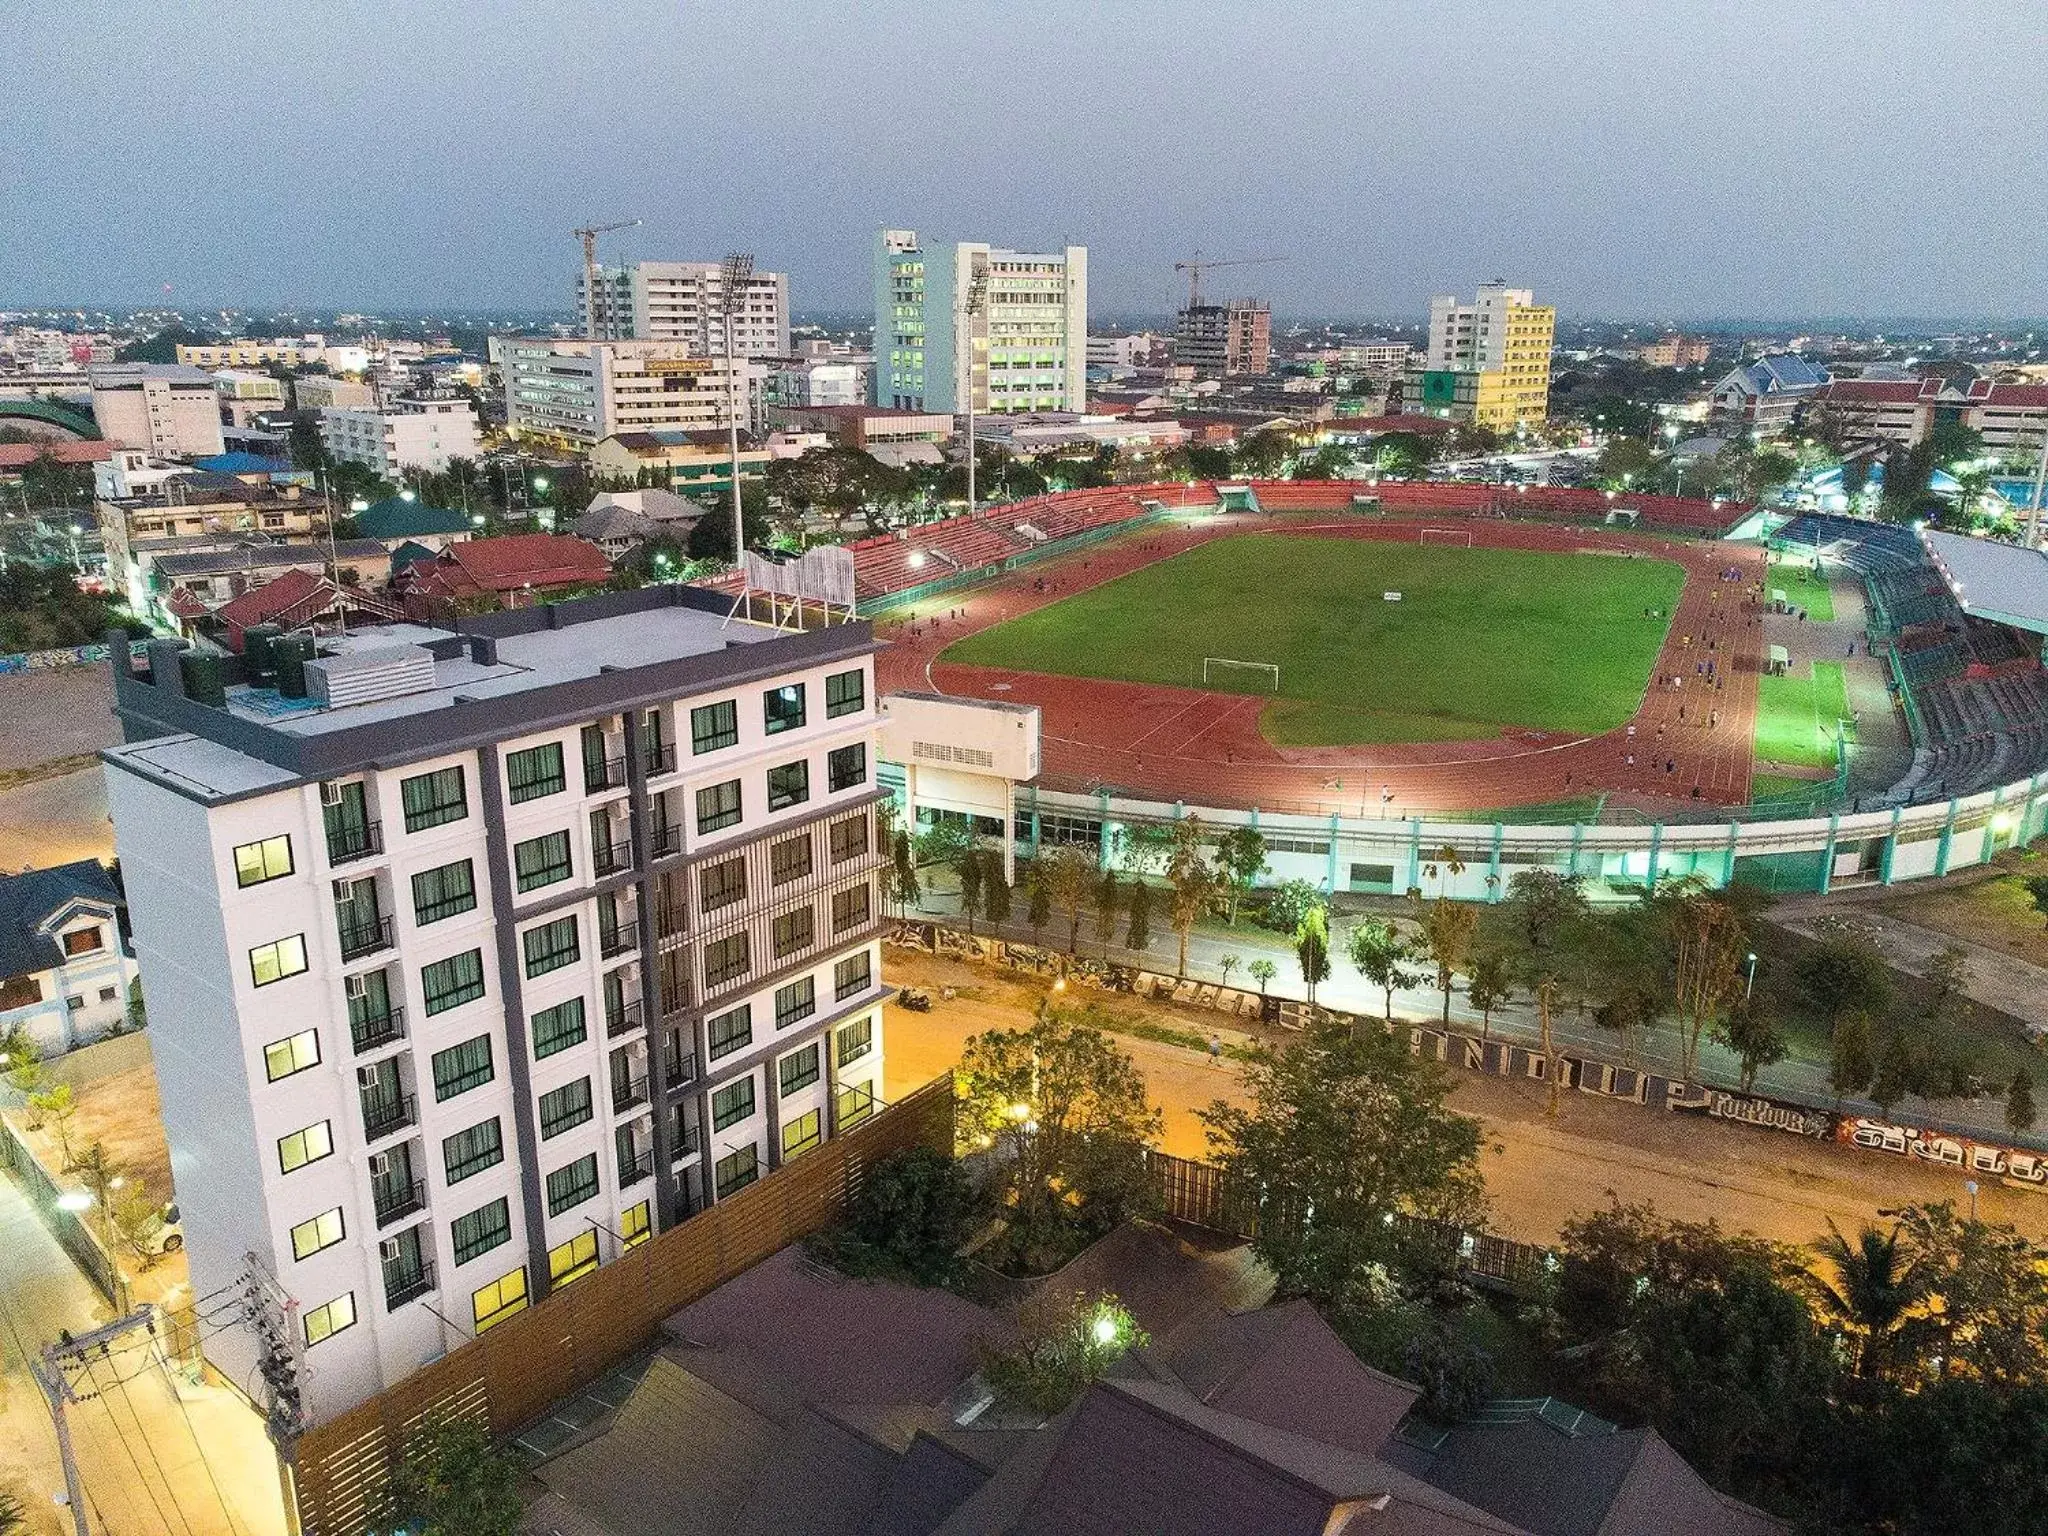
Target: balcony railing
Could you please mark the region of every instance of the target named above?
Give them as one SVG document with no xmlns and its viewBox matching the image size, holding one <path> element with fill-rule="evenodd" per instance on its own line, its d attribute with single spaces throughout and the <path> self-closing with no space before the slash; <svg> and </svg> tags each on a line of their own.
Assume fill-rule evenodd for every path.
<svg viewBox="0 0 2048 1536">
<path fill-rule="evenodd" d="M 351 1021 L 350 1028 L 354 1051 L 359 1054 L 382 1047 L 404 1037 L 403 1007 L 392 1006 L 379 1015 Z"/>
<path fill-rule="evenodd" d="M 657 747 L 648 747 L 642 751 L 646 775 L 650 778 L 673 772 L 676 767 L 676 749 L 674 744 L 663 744 Z"/>
<path fill-rule="evenodd" d="M 681 851 L 682 830 L 679 823 L 654 831 L 650 837 L 650 857 L 656 859 L 674 856 Z"/>
<path fill-rule="evenodd" d="M 413 1096 L 401 1093 L 389 1096 L 364 1096 L 362 1103 L 363 1121 L 366 1140 L 375 1141 L 413 1124 L 415 1120 L 415 1100 Z"/>
<path fill-rule="evenodd" d="M 698 1126 L 685 1124 L 682 1128 L 682 1133 L 677 1142 L 673 1155 L 677 1160 L 694 1155 L 700 1150 L 701 1136 Z"/>
<path fill-rule="evenodd" d="M 587 793 L 596 793 L 622 787 L 627 783 L 627 761 L 624 755 L 599 762 L 586 760 L 584 767 L 584 778 Z"/>
<path fill-rule="evenodd" d="M 390 948 L 393 942 L 393 920 L 387 916 L 365 922 L 342 924 L 339 928 L 341 956 L 344 961 L 349 961 Z"/>
<path fill-rule="evenodd" d="M 667 1087 L 669 1091 L 673 1091 L 693 1081 L 697 1075 L 697 1059 L 694 1052 L 681 1052 L 665 1051 L 664 1060 Z"/>
<path fill-rule="evenodd" d="M 432 1258 L 424 1258 L 417 1266 L 395 1272 L 387 1268 L 385 1276 L 385 1289 L 387 1310 L 392 1310 L 435 1289 L 434 1266 Z"/>
<path fill-rule="evenodd" d="M 373 1183 L 373 1206 L 377 1224 L 381 1227 L 401 1218 L 425 1209 L 427 1192 L 425 1182 L 416 1180 L 404 1185 Z"/>
<path fill-rule="evenodd" d="M 649 1177 L 652 1171 L 652 1156 L 650 1151 L 642 1151 L 635 1154 L 631 1161 L 621 1164 L 619 1172 L 619 1182 L 622 1187 L 633 1185 Z"/>
<path fill-rule="evenodd" d="M 638 943 L 637 928 L 628 915 L 627 919 L 612 928 L 600 930 L 600 953 L 602 958 L 609 959 L 636 949 Z"/>
<path fill-rule="evenodd" d="M 644 1012 L 642 999 L 634 998 L 623 1002 L 609 1012 L 607 1019 L 607 1033 L 611 1038 L 635 1032 L 644 1026 Z"/>
<path fill-rule="evenodd" d="M 612 1102 L 615 1113 L 621 1113 L 648 1102 L 648 1078 L 644 1073 L 624 1082 L 613 1082 L 612 1087 Z"/>
<path fill-rule="evenodd" d="M 344 825 L 327 831 L 327 844 L 330 865 L 340 865 L 382 853 L 381 823 L 372 819 L 360 825 Z"/>
<path fill-rule="evenodd" d="M 594 874 L 600 878 L 630 870 L 633 862 L 630 840 L 615 843 L 594 845 L 592 854 Z"/>
</svg>

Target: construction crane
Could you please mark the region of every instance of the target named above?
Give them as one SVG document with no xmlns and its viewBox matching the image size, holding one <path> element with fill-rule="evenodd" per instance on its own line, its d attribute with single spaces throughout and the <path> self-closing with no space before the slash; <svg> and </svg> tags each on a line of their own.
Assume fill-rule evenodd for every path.
<svg viewBox="0 0 2048 1536">
<path fill-rule="evenodd" d="M 1199 307 L 1201 303 L 1201 279 L 1204 272 L 1213 269 L 1283 262 L 1289 258 L 1275 257 L 1213 260 L 1204 259 L 1198 251 L 1190 260 L 1175 263 L 1175 272 L 1189 274 L 1189 309 Z"/>
<path fill-rule="evenodd" d="M 585 302 L 586 316 L 586 339 L 597 340 L 596 255 L 596 243 L 598 235 L 639 226 L 642 220 L 635 219 L 575 229 L 572 233 L 581 241 L 586 282 Z"/>
</svg>

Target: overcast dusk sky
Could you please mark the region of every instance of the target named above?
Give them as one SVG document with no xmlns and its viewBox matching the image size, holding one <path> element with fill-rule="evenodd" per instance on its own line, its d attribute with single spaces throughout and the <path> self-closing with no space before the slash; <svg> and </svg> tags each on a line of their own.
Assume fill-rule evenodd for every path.
<svg viewBox="0 0 2048 1536">
<path fill-rule="evenodd" d="M 639 216 L 644 226 L 604 241 L 603 256 L 709 259 L 738 248 L 789 274 L 796 309 L 866 309 L 871 233 L 883 224 L 1034 249 L 1072 241 L 1091 248 L 1091 310 L 1166 311 L 1180 291 L 1171 264 L 1190 253 L 1289 258 L 1218 283 L 1269 297 L 1285 315 L 1422 315 L 1428 296 L 1503 275 L 1573 315 L 1658 318 L 2043 314 L 2048 308 L 2048 15 L 2041 0 L 1414 0 L 1096 0 L 499 1 L 0 0 L 7 84 L 0 96 L 0 306 L 68 302 L 422 307 L 569 306 L 577 224 Z"/>
</svg>

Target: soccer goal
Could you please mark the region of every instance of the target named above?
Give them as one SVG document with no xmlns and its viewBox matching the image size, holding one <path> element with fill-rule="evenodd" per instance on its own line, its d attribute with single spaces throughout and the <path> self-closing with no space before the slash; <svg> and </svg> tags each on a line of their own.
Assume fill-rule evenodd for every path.
<svg viewBox="0 0 2048 1536">
<path fill-rule="evenodd" d="M 1473 544 L 1472 532 L 1468 529 L 1442 528 L 1425 527 L 1418 530 L 1418 543 L 1423 544 L 1441 544 L 1471 548 Z"/>
<path fill-rule="evenodd" d="M 1220 688 L 1232 691 L 1262 691 L 1278 694 L 1280 677 L 1278 664 L 1212 657 L 1204 659 L 1202 666 L 1202 683 L 1205 688 Z"/>
</svg>

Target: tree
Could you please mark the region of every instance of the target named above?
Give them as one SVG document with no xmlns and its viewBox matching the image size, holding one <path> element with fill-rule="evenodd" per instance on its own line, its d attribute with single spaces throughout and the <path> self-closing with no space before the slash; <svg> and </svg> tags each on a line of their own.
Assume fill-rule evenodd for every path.
<svg viewBox="0 0 2048 1536">
<path fill-rule="evenodd" d="M 1087 906 L 1094 887 L 1094 864 L 1081 849 L 1064 844 L 1039 858 L 1034 869 L 1034 876 L 1041 875 L 1052 906 L 1068 916 L 1070 928 L 1067 952 L 1071 955 L 1076 951 L 1081 913 Z"/>
<path fill-rule="evenodd" d="M 1309 1003 L 1314 1005 L 1317 986 L 1331 974 L 1327 921 L 1324 910 L 1319 907 L 1311 910 L 1295 934 L 1295 950 L 1298 963 L 1301 969 Z"/>
<path fill-rule="evenodd" d="M 1010 1400 L 1038 1415 L 1050 1418 L 1064 1411 L 1128 1352 L 1151 1341 L 1113 1292 L 1094 1294 L 1047 1286 L 1027 1300 L 1018 1311 L 1018 1341 L 1008 1348 L 983 1352 L 980 1374 L 999 1398 Z"/>
<path fill-rule="evenodd" d="M 1479 916 L 1478 907 L 1441 896 L 1424 907 L 1422 919 L 1423 951 L 1435 967 L 1436 983 L 1442 997 L 1441 1020 L 1447 1026 L 1449 1022 L 1449 1008 L 1455 972 L 1466 964 Z"/>
<path fill-rule="evenodd" d="M 29 1097 L 29 1104 L 38 1124 L 50 1128 L 57 1139 L 63 1169 L 68 1170 L 73 1166 L 69 1127 L 76 1110 L 74 1091 L 69 1083 L 57 1083 Z"/>
<path fill-rule="evenodd" d="M 2016 1133 L 2030 1130 L 2036 1122 L 2037 1115 L 2033 1092 L 2033 1080 L 2029 1071 L 2023 1066 L 2017 1070 L 2008 1088 L 2005 1111 L 2005 1122 L 2010 1130 Z"/>
<path fill-rule="evenodd" d="M 1395 478 L 1415 478 L 1425 474 L 1433 455 L 1432 443 L 1417 433 L 1394 432 L 1376 439 L 1373 446 L 1373 465 L 1380 475 Z"/>
<path fill-rule="evenodd" d="M 126 1187 L 125 1169 L 109 1155 L 102 1142 L 94 1141 L 70 1166 L 93 1196 L 94 1208 L 104 1229 L 111 1231 L 113 1194 L 117 1186 Z"/>
<path fill-rule="evenodd" d="M 954 1271 L 957 1252 L 970 1234 L 979 1212 L 974 1190 L 962 1166 L 952 1157 L 928 1147 L 915 1147 L 878 1161 L 864 1173 L 848 1205 L 845 1228 L 855 1244 L 834 1248 L 829 1256 L 842 1262 L 850 1258 L 856 1272 L 901 1273 L 922 1284 L 940 1284 Z"/>
<path fill-rule="evenodd" d="M 2032 876 L 2025 879 L 2023 884 L 2029 895 L 2035 909 L 2048 923 L 2048 876 Z"/>
<path fill-rule="evenodd" d="M 1839 1104 L 1844 1099 L 1862 1094 L 1870 1087 L 1876 1068 L 1872 1053 L 1871 1033 L 1868 1016 L 1860 1011 L 1846 1016 L 1835 1025 L 1831 1046 L 1829 1082 Z"/>
<path fill-rule="evenodd" d="M 1142 954 L 1149 946 L 1150 935 L 1149 930 L 1151 903 L 1151 889 L 1143 879 L 1130 882 L 1128 897 L 1128 915 L 1124 944 L 1127 949 Z"/>
<path fill-rule="evenodd" d="M 40 1045 L 24 1023 L 14 1023 L 0 1039 L 0 1067 L 4 1067 L 7 1080 L 16 1090 L 31 1098 L 42 1090 L 48 1074 L 42 1064 L 42 1053 Z"/>
<path fill-rule="evenodd" d="M 1436 1065 L 1412 1055 L 1391 1030 L 1368 1024 L 1358 1029 L 1318 1022 L 1280 1051 L 1257 1047 L 1243 1071 L 1251 1107 L 1218 1101 L 1199 1113 L 1227 1183 L 1259 1216 L 1253 1250 L 1277 1274 L 1280 1292 L 1339 1307 L 1354 1299 L 1370 1263 L 1400 1264 L 1407 1255 L 1399 1216 L 1415 1216 L 1465 1227 L 1478 1221 L 1484 1206 L 1478 1121 L 1448 1110 L 1449 1077 Z"/>
<path fill-rule="evenodd" d="M 26 1507 L 20 1498 L 10 1491 L 0 1490 L 0 1536 L 20 1536 L 30 1530 Z"/>
<path fill-rule="evenodd" d="M 1315 883 L 1300 879 L 1289 879 L 1272 888 L 1266 897 L 1265 920 L 1269 927 L 1292 934 L 1310 909 L 1325 905 L 1325 895 Z"/>
<path fill-rule="evenodd" d="M 17 652 L 63 648 L 99 642 L 116 620 L 116 610 L 109 598 L 82 590 L 70 565 L 40 566 L 17 559 L 0 571 L 0 652 Z"/>
<path fill-rule="evenodd" d="M 1718 1024 L 1723 1010 L 1736 994 L 1748 941 L 1747 926 L 1738 907 L 1722 893 L 1708 891 L 1688 881 L 1677 882 L 1669 895 L 1656 898 L 1664 917 L 1673 959 L 1673 1002 L 1681 1037 L 1682 1073 L 1689 1082 L 1696 1075 L 1701 1037 Z"/>
<path fill-rule="evenodd" d="M 1381 988 L 1384 996 L 1383 1018 L 1391 1022 L 1391 996 L 1395 989 L 1413 984 L 1417 977 L 1404 966 L 1411 953 L 1410 947 L 1389 922 L 1369 916 L 1351 931 L 1348 953 L 1352 964 L 1368 982 Z"/>
<path fill-rule="evenodd" d="M 959 886 L 960 907 L 970 936 L 974 930 L 974 922 L 982 907 L 984 867 L 980 848 L 971 842 L 961 849 L 955 865 Z"/>
<path fill-rule="evenodd" d="M 453 1418 L 435 1411 L 407 1435 L 402 1458 L 391 1479 L 389 1491 L 391 1522 L 424 1536 L 513 1536 L 523 1512 L 516 1488 L 518 1473 L 516 1462 L 492 1443 L 487 1426 L 475 1420 Z"/>
<path fill-rule="evenodd" d="M 1504 952 L 1493 947 L 1476 953 L 1470 963 L 1467 985 L 1468 1002 L 1482 1013 L 1482 1041 L 1490 1038 L 1490 1013 L 1512 1002 L 1512 974 L 1508 958 Z"/>
<path fill-rule="evenodd" d="M 1631 437 L 1613 437 L 1602 447 L 1594 472 L 1602 485 L 1612 489 L 1643 488 L 1654 485 L 1662 470 L 1662 459 L 1647 442 Z"/>
<path fill-rule="evenodd" d="M 1944 1025 L 1957 1022 L 1969 1006 L 1968 989 L 1970 978 L 1969 952 L 1961 945 L 1951 944 L 1938 949 L 1928 960 L 1923 977 L 1934 991 L 1927 1007 L 1931 1021 Z"/>
<path fill-rule="evenodd" d="M 1794 974 L 1802 989 L 1828 1016 L 1831 1029 L 1838 1027 L 1845 1015 L 1855 1011 L 1878 1017 L 1888 1009 L 1894 992 L 1890 971 L 1868 936 L 1856 932 L 1829 936 L 1812 944 L 1795 963 Z"/>
<path fill-rule="evenodd" d="M 995 849 L 985 850 L 983 861 L 982 896 L 985 914 L 993 931 L 1009 920 L 1012 912 L 1012 890 L 1005 877 L 1001 852 Z"/>
<path fill-rule="evenodd" d="M 733 547 L 731 510 L 728 502 L 713 509 L 694 524 L 685 543 L 685 549 L 690 559 L 698 561 L 719 561 L 729 565 L 738 563 Z M 749 549 L 762 549 L 769 543 L 771 531 L 769 522 L 761 509 L 761 498 L 747 489 L 743 482 L 742 505 L 745 543 Z"/>
<path fill-rule="evenodd" d="M 1165 874 L 1169 885 L 1169 919 L 1178 940 L 1177 977 L 1186 977 L 1188 943 L 1194 925 L 1211 904 L 1218 879 L 1202 852 L 1206 829 L 1199 816 L 1189 815 L 1173 824 L 1171 852 Z"/>
<path fill-rule="evenodd" d="M 140 1179 L 125 1184 L 116 1192 L 108 1217 L 113 1233 L 145 1269 L 152 1267 L 159 1254 L 157 1237 L 164 1224 L 164 1208 Z"/>
<path fill-rule="evenodd" d="M 1223 987 L 1229 987 L 1232 973 L 1241 963 L 1240 958 L 1233 954 L 1224 954 L 1218 958 L 1218 967 L 1221 973 Z"/>
<path fill-rule="evenodd" d="M 1097 888 L 1095 907 L 1094 933 L 1106 956 L 1108 945 L 1113 938 L 1122 906 L 1121 892 L 1114 869 L 1106 867 L 1100 873 Z"/>
<path fill-rule="evenodd" d="M 1141 1152 L 1158 1135 L 1162 1116 L 1147 1100 L 1144 1078 L 1132 1061 L 1107 1035 L 1048 1005 L 1028 1029 L 988 1031 L 968 1038 L 959 1065 L 961 1130 L 969 1140 L 994 1148 L 993 1166 L 1011 1224 L 1010 1248 L 1032 1269 L 1043 1259 L 1061 1260 L 1071 1248 L 1066 1238 L 1077 1229 L 1091 1235 L 1108 1229 L 1145 1204 L 1150 1188 Z"/>
<path fill-rule="evenodd" d="M 1887 1117 L 1912 1089 L 1916 1076 L 1916 1063 L 1903 1031 L 1894 1027 L 1887 1031 L 1877 1056 L 1873 1075 L 1868 1089 L 1869 1095 Z"/>
<path fill-rule="evenodd" d="M 1543 869 L 1528 869 L 1517 874 L 1510 883 L 1506 904 L 1520 948 L 1516 967 L 1537 1006 L 1540 1046 L 1546 1059 L 1549 1088 L 1548 1113 L 1554 1117 L 1560 1108 L 1560 1075 L 1554 1047 L 1553 1010 L 1568 963 L 1570 946 L 1588 925 L 1588 906 L 1580 879 Z"/>
<path fill-rule="evenodd" d="M 1828 1455 L 1814 1458 L 1841 1504 L 1854 1511 L 1860 1521 L 1831 1524 L 1828 1529 L 1895 1533 L 1899 1536 L 1947 1536 L 1965 1528 L 1974 1536 L 2031 1536 L 2040 1529 L 2040 1488 L 2048 1482 L 2048 1388 L 2001 1389 L 1975 1381 L 1947 1379 L 1886 1397 L 1880 1409 L 1850 1418 L 1846 1447 L 1831 1444 Z"/>
<path fill-rule="evenodd" d="M 1902 1228 L 1895 1224 L 1887 1231 L 1864 1225 L 1852 1246 L 1830 1218 L 1827 1237 L 1813 1245 L 1826 1270 L 1808 1273 L 1811 1291 L 1823 1317 L 1856 1341 L 1855 1374 L 1868 1379 L 1884 1375 L 1889 1367 L 1892 1341 L 1922 1298 L 1921 1284 L 1909 1247 L 1902 1240 Z"/>
<path fill-rule="evenodd" d="M 899 915 L 903 915 L 910 906 L 920 904 L 922 895 L 920 879 L 918 874 L 913 840 L 908 829 L 897 828 L 891 840 L 891 889 L 898 903 Z"/>
<path fill-rule="evenodd" d="M 1292 440 L 1283 431 L 1268 430 L 1252 433 L 1240 441 L 1233 456 L 1235 473 L 1254 479 L 1273 479 L 1293 460 L 1295 449 Z"/>
<path fill-rule="evenodd" d="M 2048 1254 L 2010 1226 L 1958 1215 L 1952 1202 L 1907 1207 L 1899 1216 L 1912 1248 L 1928 1303 L 1907 1323 L 1902 1341 L 1911 1357 L 1932 1373 L 2010 1387 L 2048 1385 Z"/>
<path fill-rule="evenodd" d="M 1227 922 L 1234 928 L 1241 899 L 1269 869 L 1265 839 L 1257 829 L 1247 826 L 1232 829 L 1217 841 L 1215 864 L 1228 893 Z"/>
<path fill-rule="evenodd" d="M 1261 998 L 1265 997 L 1268 986 L 1277 972 L 1277 968 L 1271 960 L 1261 957 L 1253 960 L 1248 967 L 1248 972 L 1257 983 Z"/>
<path fill-rule="evenodd" d="M 1715 1040 L 1735 1053 L 1739 1061 L 1740 1085 L 1744 1093 L 1753 1090 L 1758 1074 L 1762 1068 L 1783 1060 L 1789 1051 L 1789 1044 L 1777 1026 L 1768 996 L 1755 996 L 1735 1001 L 1714 1034 Z"/>
<path fill-rule="evenodd" d="M 1027 920 L 1032 930 L 1034 944 L 1042 943 L 1042 933 L 1052 916 L 1052 904 L 1050 888 L 1046 878 L 1042 860 L 1034 860 L 1027 876 L 1028 888 Z"/>
</svg>

